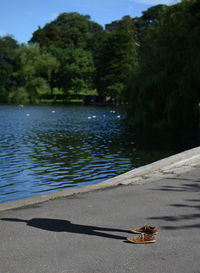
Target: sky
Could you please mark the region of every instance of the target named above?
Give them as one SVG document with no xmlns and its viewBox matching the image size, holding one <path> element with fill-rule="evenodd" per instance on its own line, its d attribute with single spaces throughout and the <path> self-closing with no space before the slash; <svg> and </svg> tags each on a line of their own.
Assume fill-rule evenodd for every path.
<svg viewBox="0 0 200 273">
<path fill-rule="evenodd" d="M 141 16 L 142 12 L 146 10 L 150 7 L 159 4 L 166 4 L 168 5 L 175 4 L 178 0 L 0 0 L 1 5 L 0 12 L 0 36 L 11 35 L 20 43 L 27 43 L 31 39 L 33 32 L 37 30 L 38 26 L 42 27 L 56 18 L 60 13 L 67 12 L 77 12 L 83 15 L 87 14 L 91 16 L 91 20 L 96 22 L 103 26 L 121 18 L 126 15 L 130 15 L 132 17 Z"/>
</svg>

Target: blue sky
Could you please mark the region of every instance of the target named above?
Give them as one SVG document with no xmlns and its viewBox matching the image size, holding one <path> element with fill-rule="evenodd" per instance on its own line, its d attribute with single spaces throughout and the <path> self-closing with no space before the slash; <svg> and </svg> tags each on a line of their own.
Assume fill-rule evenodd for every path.
<svg viewBox="0 0 200 273">
<path fill-rule="evenodd" d="M 132 17 L 140 16 L 142 11 L 146 10 L 151 6 L 159 4 L 173 4 L 177 2 L 176 0 L 1 0 L 0 17 L 0 37 L 11 33 L 17 41 L 21 43 L 26 43 L 32 36 L 32 34 L 39 26 L 43 27 L 48 22 L 53 21 L 61 12 L 77 12 L 84 15 L 88 14 L 91 16 L 91 20 L 95 21 L 103 26 L 108 23 L 114 20 L 121 19 L 125 15 L 129 15 Z"/>
</svg>

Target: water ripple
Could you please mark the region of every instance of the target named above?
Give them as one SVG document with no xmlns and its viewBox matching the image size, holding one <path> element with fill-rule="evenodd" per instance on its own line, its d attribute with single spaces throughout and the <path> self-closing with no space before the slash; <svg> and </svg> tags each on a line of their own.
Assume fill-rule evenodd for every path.
<svg viewBox="0 0 200 273">
<path fill-rule="evenodd" d="M 130 158 L 125 160 L 126 163 L 121 165 L 120 171 L 114 161 L 124 162 L 119 150 L 123 149 L 118 146 L 117 151 L 113 144 L 115 138 L 120 136 L 120 119 L 106 108 L 84 107 L 24 107 L 23 109 L 11 106 L 0 106 L 0 123 L 1 127 L 0 136 L 0 145 L 1 149 L 0 154 L 1 159 L 0 164 L 0 202 L 8 201 L 26 197 L 41 193 L 53 191 L 102 181 L 110 177 L 127 170 L 127 165 L 130 165 Z M 91 121 L 87 118 L 91 116 Z"/>
<path fill-rule="evenodd" d="M 12 106 L 0 106 L 0 202 L 4 202 L 59 190 L 73 187 L 77 187 L 101 182 L 116 175 L 147 163 L 173 153 L 169 148 L 157 154 L 155 150 L 150 150 L 146 151 L 143 146 L 139 149 L 136 148 L 136 143 L 140 144 L 141 134 L 137 140 L 132 132 L 128 132 L 121 122 L 123 115 L 115 110 L 106 108 L 76 106 L 60 107 L 51 106 L 45 107 L 36 107 L 26 106 L 23 108 Z M 144 143 L 146 145 L 146 135 Z"/>
</svg>

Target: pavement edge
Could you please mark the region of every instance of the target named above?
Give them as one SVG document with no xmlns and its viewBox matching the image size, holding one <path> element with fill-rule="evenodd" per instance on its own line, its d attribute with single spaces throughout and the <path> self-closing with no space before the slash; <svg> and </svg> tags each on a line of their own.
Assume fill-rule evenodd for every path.
<svg viewBox="0 0 200 273">
<path fill-rule="evenodd" d="M 31 197 L 14 201 L 7 202 L 0 204 L 0 211 L 3 211 L 28 206 L 63 197 L 71 196 L 77 194 L 84 193 L 96 190 L 100 190 L 113 187 L 120 185 L 139 184 L 143 184 L 151 181 L 155 181 L 167 177 L 172 176 L 176 176 L 182 173 L 190 171 L 193 167 L 200 167 L 200 146 L 177 154 L 160 160 L 155 162 L 132 170 L 125 173 L 112 178 L 100 183 L 82 187 L 64 190 L 59 191 L 48 194 L 38 195 L 40 196 Z"/>
</svg>

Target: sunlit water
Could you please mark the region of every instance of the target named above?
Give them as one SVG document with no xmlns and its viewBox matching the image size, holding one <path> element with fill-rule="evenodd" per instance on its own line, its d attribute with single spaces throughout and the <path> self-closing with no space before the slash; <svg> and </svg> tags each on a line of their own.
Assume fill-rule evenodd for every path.
<svg viewBox="0 0 200 273">
<path fill-rule="evenodd" d="M 101 182 L 139 166 L 149 163 L 182 150 L 197 146 L 199 139 L 199 132 L 191 136 L 190 134 L 183 138 L 171 136 L 140 135 L 128 130 L 122 122 L 123 115 L 115 109 L 100 107 L 68 106 L 41 106 L 36 107 L 26 106 L 22 108 L 15 106 L 0 106 L 0 202 L 4 202 L 56 191 L 72 187 L 78 187 Z"/>
</svg>

